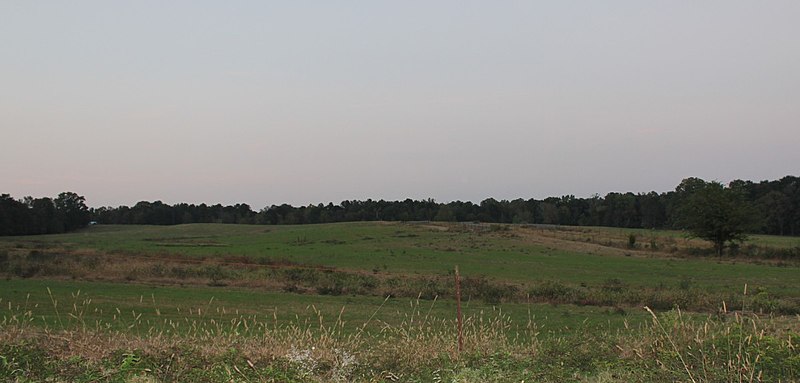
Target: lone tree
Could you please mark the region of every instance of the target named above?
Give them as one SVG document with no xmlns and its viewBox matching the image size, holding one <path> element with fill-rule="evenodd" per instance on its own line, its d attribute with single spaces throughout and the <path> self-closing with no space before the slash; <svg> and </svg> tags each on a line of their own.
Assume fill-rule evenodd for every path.
<svg viewBox="0 0 800 383">
<path fill-rule="evenodd" d="M 693 236 L 707 240 L 713 243 L 716 254 L 722 256 L 724 248 L 732 243 L 745 241 L 747 237 L 745 231 L 750 228 L 753 215 L 751 208 L 737 190 L 725 187 L 720 183 L 715 181 L 696 183 L 681 202 L 679 208 L 679 224 Z"/>
</svg>

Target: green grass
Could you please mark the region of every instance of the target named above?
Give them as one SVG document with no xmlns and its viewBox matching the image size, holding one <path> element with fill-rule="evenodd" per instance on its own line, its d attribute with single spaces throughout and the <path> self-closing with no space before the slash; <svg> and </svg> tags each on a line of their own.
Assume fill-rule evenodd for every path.
<svg viewBox="0 0 800 383">
<path fill-rule="evenodd" d="M 56 246 L 133 254 L 179 253 L 194 256 L 217 257 L 234 255 L 328 266 L 346 269 L 412 274 L 447 274 L 458 264 L 465 275 L 484 275 L 494 279 L 525 283 L 554 279 L 573 284 L 596 285 L 613 278 L 635 286 L 674 288 L 680 284 L 690 283 L 696 287 L 715 292 L 738 292 L 746 284 L 754 288 L 760 287 L 777 294 L 790 294 L 800 292 L 800 282 L 798 266 L 776 267 L 770 265 L 705 258 L 678 259 L 667 257 L 597 255 L 536 244 L 519 237 L 456 231 L 443 231 L 420 225 L 393 223 L 342 223 L 334 224 L 294 226 L 268 226 L 201 224 L 170 226 L 96 226 L 77 233 L 30 237 L 13 237 L 0 239 L 0 248 L 48 246 Z M 763 241 L 787 245 L 796 238 L 763 237 Z M 629 229 L 589 228 L 598 232 L 618 232 L 624 237 Z M 659 235 L 676 236 L 678 232 L 658 231 Z"/>
<path fill-rule="evenodd" d="M 637 293 L 726 299 L 750 307 L 768 307 L 773 296 L 790 309 L 800 301 L 800 271 L 797 263 L 694 256 L 687 253 L 624 248 L 631 231 L 646 245 L 651 239 L 668 244 L 685 244 L 682 233 L 600 228 L 568 228 L 542 233 L 467 227 L 393 223 L 347 223 L 326 225 L 270 226 L 200 224 L 173 226 L 96 226 L 72 234 L 0 238 L 0 255 L 6 279 L 0 279 L 0 381 L 146 382 L 187 381 L 221 382 L 236 381 L 313 382 L 348 381 L 467 382 L 548 381 L 600 382 L 749 381 L 750 373 L 763 374 L 763 381 L 797 381 L 800 364 L 798 316 L 734 315 L 711 313 L 660 312 L 658 323 L 639 305 L 612 307 L 524 303 L 526 288 L 549 286 L 569 292 L 578 290 L 616 297 Z M 453 267 L 459 265 L 463 277 L 487 276 L 497 287 L 507 283 L 522 287 L 512 301 L 494 305 L 465 296 L 463 309 L 468 331 L 464 353 L 456 352 L 455 303 L 450 295 L 427 300 L 407 296 L 387 299 L 374 295 L 316 295 L 281 292 L 281 273 L 271 273 L 270 262 L 255 262 L 242 267 L 226 263 L 229 286 L 234 286 L 237 278 L 275 278 L 276 283 L 248 287 L 208 287 L 208 274 L 182 279 L 162 273 L 162 282 L 147 274 L 155 257 L 177 253 L 200 263 L 184 264 L 204 271 L 218 261 L 247 257 L 255 260 L 329 266 L 337 272 L 315 271 L 321 276 L 387 278 L 403 283 L 451 280 Z M 114 283 L 97 281 L 98 274 L 41 273 L 22 280 L 10 269 L 15 265 L 90 268 L 96 263 L 140 267 L 141 280 L 116 274 Z M 758 246 L 793 248 L 793 238 L 755 237 Z M 702 309 L 713 312 L 721 302 L 714 301 Z M 147 256 L 150 263 L 136 263 L 137 256 Z M 173 258 L 168 269 L 187 259 Z M 346 367 L 349 356 L 358 363 Z"/>
<path fill-rule="evenodd" d="M 360 328 L 366 323 L 369 330 L 379 332 L 382 326 L 400 326 L 416 315 L 455 320 L 456 306 L 452 299 L 421 300 L 404 298 L 391 298 L 387 300 L 376 297 L 354 296 L 319 296 L 253 291 L 238 289 L 203 287 L 167 287 L 129 284 L 47 280 L 0 280 L 0 318 L 7 323 L 15 316 L 20 317 L 30 311 L 31 324 L 56 329 L 86 326 L 96 328 L 98 323 L 113 329 L 147 331 L 152 328 L 170 331 L 169 321 L 186 325 L 186 318 L 205 326 L 212 320 L 225 324 L 236 318 L 244 317 L 278 325 L 295 324 L 317 324 L 321 315 L 323 324 L 330 326 L 340 319 L 349 324 L 349 330 Z M 598 330 L 617 330 L 625 327 L 625 322 L 634 326 L 642 323 L 648 318 L 644 310 L 620 312 L 607 308 L 585 306 L 538 304 L 504 304 L 496 307 L 475 300 L 462 304 L 464 317 L 491 318 L 501 314 L 517 326 L 526 326 L 532 320 L 544 334 L 559 334 L 579 327 Z"/>
<path fill-rule="evenodd" d="M 779 236 L 765 235 L 752 235 L 748 241 L 750 243 L 757 244 L 755 245 L 769 246 L 781 248 L 789 248 L 800 247 L 800 237 Z"/>
<path fill-rule="evenodd" d="M 520 315 L 514 312 L 519 305 L 510 305 L 509 315 L 481 312 L 479 307 L 467 308 L 464 351 L 457 351 L 454 321 L 435 316 L 452 314 L 453 302 L 438 302 L 428 314 L 428 302 L 381 301 L 340 297 L 312 297 L 205 288 L 185 289 L 113 284 L 25 280 L 11 280 L 0 285 L 11 301 L 6 301 L 0 330 L 0 380 L 15 382 L 43 381 L 72 382 L 159 382 L 182 381 L 221 382 L 241 381 L 278 382 L 364 382 L 387 381 L 418 382 L 496 382 L 519 381 L 554 382 L 720 382 L 737 381 L 792 382 L 800 378 L 798 318 L 768 318 L 751 315 L 689 316 L 676 310 L 646 318 L 637 313 L 623 318 L 634 323 L 627 327 L 612 319 L 602 325 L 603 314 L 585 312 L 583 308 L 531 305 L 531 310 L 558 318 L 535 317 L 535 326 L 516 325 Z M 217 309 L 230 304 L 247 313 L 223 315 Z M 341 314 L 342 320 L 325 319 L 328 310 Z M 280 324 L 274 326 L 269 311 L 278 313 Z M 149 292 L 157 304 L 148 305 L 143 294 Z M 557 322 L 557 331 L 546 330 L 548 321 Z M 167 313 L 169 305 L 183 310 L 175 314 Z M 164 313 L 154 311 L 161 301 Z M 364 333 L 359 329 L 372 319 Z M 92 313 L 79 314 L 84 307 Z"/>
</svg>

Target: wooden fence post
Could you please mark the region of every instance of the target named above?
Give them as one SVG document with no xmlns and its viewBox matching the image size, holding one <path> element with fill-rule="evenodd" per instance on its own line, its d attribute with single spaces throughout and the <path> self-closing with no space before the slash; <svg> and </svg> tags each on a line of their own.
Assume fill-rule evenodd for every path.
<svg viewBox="0 0 800 383">
<path fill-rule="evenodd" d="M 463 328 L 461 306 L 461 301 L 460 278 L 459 269 L 457 265 L 455 267 L 455 287 L 456 291 L 457 311 L 458 340 L 458 353 L 460 354 L 463 349 Z"/>
</svg>

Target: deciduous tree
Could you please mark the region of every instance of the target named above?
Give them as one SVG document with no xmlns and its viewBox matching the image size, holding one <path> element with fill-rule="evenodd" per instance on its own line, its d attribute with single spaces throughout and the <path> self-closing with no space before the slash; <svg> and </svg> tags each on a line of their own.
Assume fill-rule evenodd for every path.
<svg viewBox="0 0 800 383">
<path fill-rule="evenodd" d="M 717 182 L 712 182 L 700 184 L 692 180 L 693 188 L 684 192 L 688 193 L 678 209 L 679 216 L 678 220 L 679 224 L 694 236 L 712 242 L 717 255 L 721 256 L 724 250 L 729 244 L 743 241 L 747 239 L 745 232 L 749 229 L 752 221 L 753 213 L 741 194 L 735 190 L 728 188 Z"/>
<path fill-rule="evenodd" d="M 88 208 L 85 204 L 85 198 L 73 192 L 61 192 L 54 201 L 57 213 L 62 217 L 64 225 L 64 230 L 69 231 L 86 226 L 90 220 L 90 213 Z"/>
</svg>

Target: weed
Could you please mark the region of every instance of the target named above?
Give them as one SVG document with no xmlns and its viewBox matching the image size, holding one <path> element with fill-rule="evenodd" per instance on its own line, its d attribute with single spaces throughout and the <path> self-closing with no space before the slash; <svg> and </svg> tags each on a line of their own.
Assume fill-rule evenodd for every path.
<svg viewBox="0 0 800 383">
<path fill-rule="evenodd" d="M 637 247 L 637 236 L 634 234 L 629 234 L 628 237 L 628 248 L 633 249 Z"/>
</svg>

